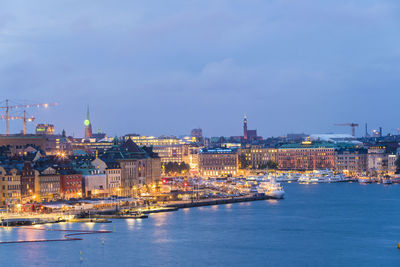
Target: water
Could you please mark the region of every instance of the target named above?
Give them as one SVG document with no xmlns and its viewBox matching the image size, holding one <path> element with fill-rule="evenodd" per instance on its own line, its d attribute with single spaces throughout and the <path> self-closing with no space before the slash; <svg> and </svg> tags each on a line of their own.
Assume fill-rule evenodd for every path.
<svg viewBox="0 0 400 267">
<path fill-rule="evenodd" d="M 144 220 L 116 220 L 111 224 L 96 225 L 90 224 L 67 224 L 47 226 L 56 229 L 111 230 L 115 233 L 82 236 L 82 241 L 17 244 L 0 245 L 0 266 L 203 266 L 375 266 L 400 266 L 400 251 L 396 247 L 400 239 L 400 185 L 387 186 L 374 184 L 366 185 L 340 183 L 336 184 L 303 185 L 293 184 L 285 185 L 286 199 L 281 201 L 262 201 L 196 208 L 167 213 L 155 214 Z M 64 233 L 17 229 L 10 230 L 0 229 L 0 241 L 45 238 L 60 238 Z M 82 251 L 82 263 L 79 259 Z"/>
</svg>

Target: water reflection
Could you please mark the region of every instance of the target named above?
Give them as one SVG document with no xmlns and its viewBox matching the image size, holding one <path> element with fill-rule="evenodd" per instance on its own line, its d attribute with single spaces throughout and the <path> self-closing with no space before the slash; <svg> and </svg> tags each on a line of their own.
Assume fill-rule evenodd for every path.
<svg viewBox="0 0 400 267">
<path fill-rule="evenodd" d="M 126 219 L 125 221 L 127 225 L 129 230 L 134 230 L 135 223 L 135 219 Z"/>
</svg>

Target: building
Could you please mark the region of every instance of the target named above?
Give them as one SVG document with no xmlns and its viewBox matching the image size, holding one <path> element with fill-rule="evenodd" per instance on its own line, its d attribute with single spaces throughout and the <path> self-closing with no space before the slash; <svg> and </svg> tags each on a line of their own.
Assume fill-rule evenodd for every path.
<svg viewBox="0 0 400 267">
<path fill-rule="evenodd" d="M 262 140 L 262 137 L 259 137 L 257 134 L 257 130 L 248 130 L 248 125 L 247 127 L 248 120 L 247 122 L 247 117 L 245 114 L 243 124 L 243 139 L 244 143 L 250 143 L 257 140 Z"/>
<path fill-rule="evenodd" d="M 217 148 L 213 149 L 204 149 L 200 150 L 199 159 L 199 169 L 200 175 L 209 177 L 210 176 L 233 176 L 237 174 L 238 170 L 238 155 L 236 150 L 225 148 Z"/>
<path fill-rule="evenodd" d="M 120 165 L 121 171 L 121 196 L 129 196 L 133 195 L 135 190 L 151 183 L 157 183 L 160 181 L 161 173 L 161 161 L 157 154 L 153 151 L 151 147 L 140 147 L 129 138 L 122 144 L 120 146 L 118 139 L 114 138 L 113 147 L 105 151 L 105 153 L 98 156 L 103 162 L 111 161 L 115 161 Z"/>
<path fill-rule="evenodd" d="M 200 128 L 194 128 L 196 129 L 192 129 L 191 132 L 191 137 L 197 138 L 196 139 L 197 142 L 201 142 L 203 138 L 202 131 L 202 129 Z"/>
<path fill-rule="evenodd" d="M 27 201 L 31 199 L 35 192 L 35 170 L 34 170 L 31 162 L 25 162 L 22 168 L 21 175 L 21 196 L 22 200 L 26 200 Z"/>
<path fill-rule="evenodd" d="M 17 168 L 11 168 L 0 166 L 0 206 L 5 205 L 11 207 L 21 202 L 21 176 Z"/>
<path fill-rule="evenodd" d="M 163 163 L 174 162 L 179 163 L 183 162 L 187 163 L 189 160 L 189 150 L 190 146 L 186 144 L 177 144 L 177 145 L 155 146 L 153 146 L 153 151 L 158 154 L 162 164 Z"/>
<path fill-rule="evenodd" d="M 238 155 L 244 154 L 245 158 L 248 163 L 250 168 L 255 169 L 257 169 L 266 168 L 267 164 L 268 161 L 272 161 L 277 163 L 277 149 L 271 148 L 264 148 L 258 145 L 254 145 L 250 146 L 246 146 L 248 147 L 238 149 Z"/>
<path fill-rule="evenodd" d="M 72 165 L 60 165 L 62 166 L 58 166 L 57 170 L 60 175 L 60 195 L 62 199 L 68 200 L 72 198 L 81 198 L 83 194 L 82 193 L 82 175 L 74 169 L 73 170 Z"/>
<path fill-rule="evenodd" d="M 397 167 L 396 165 L 396 161 L 398 157 L 396 154 L 389 154 L 388 157 L 388 174 L 395 174 L 396 172 Z"/>
<path fill-rule="evenodd" d="M 54 125 L 52 124 L 37 124 L 36 129 L 36 135 L 53 135 L 54 133 Z"/>
<path fill-rule="evenodd" d="M 149 147 L 150 146 L 154 147 L 161 146 L 166 146 L 179 145 L 188 144 L 196 142 L 196 138 L 194 137 L 189 137 L 187 136 L 182 138 L 170 137 L 159 137 L 159 138 L 152 136 L 142 136 L 135 134 L 132 134 L 124 136 L 124 140 L 126 141 L 130 138 L 136 145 L 141 146 L 145 146 Z"/>
<path fill-rule="evenodd" d="M 352 175 L 365 175 L 368 167 L 368 150 L 363 148 L 351 148 L 347 149 L 338 149 L 335 154 L 335 171 L 344 173 Z"/>
<path fill-rule="evenodd" d="M 85 130 L 85 138 L 91 138 L 92 136 L 92 126 L 91 124 L 89 110 L 89 106 L 87 109 L 87 114 L 85 122 L 84 120 Z"/>
<path fill-rule="evenodd" d="M 60 199 L 60 176 L 55 169 L 51 167 L 44 168 L 46 169 L 35 170 L 35 193 L 32 200 L 39 201 L 51 201 Z"/>
<path fill-rule="evenodd" d="M 278 150 L 278 168 L 284 170 L 306 170 L 329 169 L 334 169 L 335 165 L 335 145 L 331 143 L 313 143 L 309 141 L 305 141 L 299 144 L 288 144 L 281 146 Z"/>
<path fill-rule="evenodd" d="M 112 159 L 107 160 L 107 159 L 103 160 L 99 158 L 96 158 L 96 159 L 92 161 L 92 165 L 98 170 L 106 174 L 106 180 L 108 192 L 111 195 L 120 195 L 121 187 L 121 168 L 120 163 Z"/>
<path fill-rule="evenodd" d="M 11 135 L 7 136 L 0 136 L 0 147 L 4 146 L 9 148 L 10 154 L 10 156 L 18 155 L 20 156 L 24 155 L 25 149 L 28 147 L 32 147 L 36 149 L 40 149 L 44 151 L 46 146 L 46 138 L 45 136 L 37 135 Z"/>
<path fill-rule="evenodd" d="M 382 174 L 387 172 L 388 168 L 388 153 L 386 152 L 386 148 L 385 146 L 381 146 L 377 145 L 379 146 L 373 146 L 369 147 L 368 152 L 368 171 L 372 174 Z"/>
<path fill-rule="evenodd" d="M 108 194 L 107 190 L 107 187 L 106 174 L 100 172 L 96 170 L 92 170 L 92 171 L 82 173 L 82 177 L 83 193 L 85 197 L 104 197 Z"/>
</svg>

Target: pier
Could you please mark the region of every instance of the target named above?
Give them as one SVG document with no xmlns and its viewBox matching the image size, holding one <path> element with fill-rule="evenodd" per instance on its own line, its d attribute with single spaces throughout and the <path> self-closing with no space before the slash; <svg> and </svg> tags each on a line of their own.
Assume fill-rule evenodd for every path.
<svg viewBox="0 0 400 267">
<path fill-rule="evenodd" d="M 182 201 L 170 203 L 166 205 L 167 207 L 184 208 L 198 207 L 205 206 L 217 205 L 235 203 L 254 201 L 273 199 L 277 199 L 272 197 L 263 195 L 264 196 L 248 196 L 231 198 L 215 199 L 210 199 L 191 201 Z"/>
</svg>

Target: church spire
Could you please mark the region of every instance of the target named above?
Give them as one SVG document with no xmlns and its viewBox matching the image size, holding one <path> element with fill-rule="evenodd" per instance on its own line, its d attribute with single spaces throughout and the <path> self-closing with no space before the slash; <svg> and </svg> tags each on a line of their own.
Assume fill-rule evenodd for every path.
<svg viewBox="0 0 400 267">
<path fill-rule="evenodd" d="M 87 115 L 86 119 L 90 121 L 90 117 L 89 108 L 89 104 L 87 107 Z"/>
<path fill-rule="evenodd" d="M 88 104 L 87 110 L 87 114 L 85 122 L 84 120 L 85 130 L 85 138 L 91 138 L 92 136 L 92 127 L 90 119 L 89 106 Z"/>
</svg>

